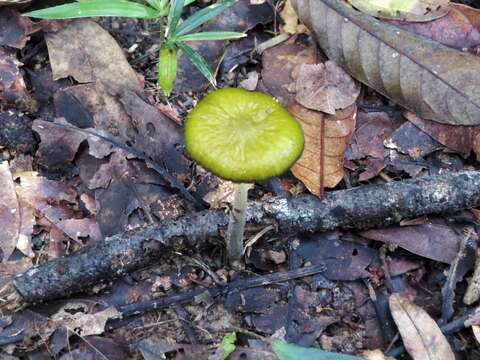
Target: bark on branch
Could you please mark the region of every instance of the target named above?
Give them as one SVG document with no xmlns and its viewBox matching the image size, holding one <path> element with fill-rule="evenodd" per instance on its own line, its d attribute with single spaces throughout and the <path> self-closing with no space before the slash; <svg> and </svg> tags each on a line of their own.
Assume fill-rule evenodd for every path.
<svg viewBox="0 0 480 360">
<path fill-rule="evenodd" d="M 259 224 L 276 224 L 282 233 L 310 232 L 331 230 L 336 228 L 353 229 L 363 229 L 385 226 L 396 223 L 405 218 L 411 218 L 434 213 L 454 212 L 464 209 L 480 206 L 480 172 L 470 171 L 389 183 L 384 185 L 370 185 L 328 193 L 323 201 L 311 195 L 304 195 L 288 200 L 284 198 L 273 198 L 265 202 L 251 202 L 247 214 L 247 222 Z M 218 236 L 220 230 L 227 226 L 228 214 L 214 210 L 207 210 L 190 214 L 175 220 L 167 220 L 154 227 L 147 227 L 110 237 L 105 242 L 84 248 L 67 256 L 54 259 L 44 264 L 34 267 L 15 278 L 13 282 L 0 291 L 0 309 L 17 308 L 20 303 L 34 303 L 67 296 L 73 293 L 81 291 L 103 280 L 110 280 L 153 263 L 166 247 L 171 247 L 187 241 L 191 243 L 209 236 Z"/>
</svg>

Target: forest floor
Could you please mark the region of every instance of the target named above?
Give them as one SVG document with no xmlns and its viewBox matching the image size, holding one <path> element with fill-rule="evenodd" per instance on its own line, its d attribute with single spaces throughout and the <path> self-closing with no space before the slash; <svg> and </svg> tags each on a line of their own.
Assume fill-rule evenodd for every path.
<svg viewBox="0 0 480 360">
<path fill-rule="evenodd" d="M 0 359 L 222 359 L 225 335 L 236 333 L 236 348 L 228 359 L 277 359 L 271 347 L 274 338 L 305 347 L 374 359 L 409 359 L 444 343 L 460 359 L 479 359 L 480 320 L 461 321 L 442 334 L 432 319 L 444 326 L 474 310 L 476 302 L 463 302 L 475 264 L 479 210 L 471 209 L 460 213 L 421 216 L 392 226 L 361 231 L 340 229 L 312 234 L 285 234 L 267 223 L 247 226 L 244 270 L 229 268 L 226 258 L 223 232 L 190 245 L 186 239 L 173 249 L 166 249 L 153 265 L 136 270 L 119 279 L 109 278 L 70 297 L 48 301 L 0 316 Z M 0 260 L 0 288 L 31 267 L 99 243 L 112 236 L 147 225 L 152 226 L 205 208 L 228 211 L 234 186 L 197 166 L 185 155 L 182 130 L 186 114 L 214 87 L 184 58 L 180 56 L 177 82 L 172 95 L 166 99 L 156 88 L 159 27 L 157 21 L 116 18 L 98 18 L 75 21 L 31 21 L 19 15 L 26 10 L 62 2 L 41 0 L 20 7 L 0 6 Z M 247 32 L 247 37 L 234 41 L 205 42 L 195 46 L 215 71 L 219 88 L 236 87 L 270 93 L 297 115 L 302 111 L 290 105 L 303 106 L 318 123 L 310 130 L 318 139 L 306 146 L 315 155 L 278 178 L 254 184 L 248 198 L 262 202 L 277 197 L 291 198 L 310 193 L 319 196 L 338 190 L 480 168 L 480 126 L 445 125 L 418 117 L 335 67 L 330 74 L 307 72 L 305 65 L 323 64 L 328 60 L 312 34 L 282 2 L 241 0 L 207 24 L 206 28 Z M 473 7 L 469 16 L 458 13 L 408 29 L 475 56 L 480 50 L 480 13 L 475 13 L 479 1 L 462 2 Z M 121 317 L 116 308 L 154 299 L 167 299 L 164 308 Z M 319 98 L 333 96 L 340 104 L 330 114 L 321 103 L 310 104 L 313 93 Z M 283 279 L 259 287 L 254 279 L 283 275 Z M 312 276 L 298 275 L 302 267 L 325 266 Z M 187 7 L 184 18 L 208 4 L 202 1 Z M 318 80 L 332 81 L 328 89 L 319 90 Z M 399 294 L 400 310 L 392 304 L 392 293 Z M 322 358 L 320 353 L 297 358 Z M 431 345 L 420 341 L 426 338 L 434 339 Z M 434 359 L 451 359 L 447 353 Z"/>
</svg>

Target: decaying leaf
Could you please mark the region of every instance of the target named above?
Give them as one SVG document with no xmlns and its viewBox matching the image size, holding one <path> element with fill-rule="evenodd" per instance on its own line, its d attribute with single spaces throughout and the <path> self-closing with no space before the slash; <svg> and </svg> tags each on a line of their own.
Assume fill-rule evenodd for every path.
<svg viewBox="0 0 480 360">
<path fill-rule="evenodd" d="M 115 308 L 111 307 L 93 314 L 90 314 L 86 311 L 88 310 L 86 305 L 81 303 L 69 303 L 61 308 L 57 313 L 51 316 L 51 325 L 53 331 L 60 327 L 64 327 L 73 332 L 73 331 L 82 336 L 98 335 L 104 333 L 106 322 L 110 319 L 115 319 L 121 317 L 121 315 Z"/>
<path fill-rule="evenodd" d="M 335 0 L 294 0 L 293 5 L 296 9 L 300 19 L 314 32 L 321 47 L 329 58 L 344 68 L 357 79 L 422 117 L 444 123 L 460 125 L 474 125 L 480 123 L 480 93 L 477 88 L 480 81 L 480 58 L 448 47 L 380 21 L 357 11 L 341 1 Z"/>
<path fill-rule="evenodd" d="M 13 54 L 0 47 L 0 101 L 16 105 L 22 109 L 31 111 L 35 110 L 36 105 L 35 101 L 31 98 L 27 91 L 25 82 L 22 74 L 20 71 L 20 66 L 22 65 Z"/>
<path fill-rule="evenodd" d="M 29 35 L 40 29 L 39 25 L 34 23 L 27 17 L 23 16 L 16 11 L 10 8 L 2 8 L 0 11 L 0 45 L 5 45 L 19 49 L 25 48 L 26 43 L 29 39 Z"/>
<path fill-rule="evenodd" d="M 284 6 L 280 14 L 281 17 L 284 23 L 281 27 L 281 31 L 291 34 L 301 33 L 307 31 L 309 31 L 301 24 L 299 24 L 299 20 L 297 15 L 292 5 L 291 0 L 286 0 Z"/>
<path fill-rule="evenodd" d="M 343 110 L 336 111 L 336 115 L 326 115 L 321 112 L 307 109 L 296 102 L 289 106 L 289 110 L 302 125 L 305 136 L 305 147 L 302 156 L 291 169 L 293 174 L 304 183 L 307 188 L 315 195 L 321 196 L 324 187 L 333 188 L 342 180 L 344 173 L 343 166 L 344 154 L 346 150 L 351 136 L 355 128 L 356 109 L 356 105 L 352 105 Z"/>
<path fill-rule="evenodd" d="M 476 135 L 479 132 L 477 127 L 457 126 L 443 124 L 423 119 L 410 112 L 405 112 L 404 117 L 417 127 L 443 145 L 454 151 L 458 152 L 464 156 L 468 156 L 470 152 L 474 147 Z"/>
<path fill-rule="evenodd" d="M 377 176 L 380 171 L 385 167 L 384 160 L 386 150 L 384 146 L 384 142 L 401 124 L 401 119 L 384 112 L 367 112 L 359 111 L 358 113 L 354 135 L 351 140 L 346 155 L 346 160 L 356 160 L 358 165 L 365 170 L 359 174 L 359 181 L 365 181 Z"/>
<path fill-rule="evenodd" d="M 337 109 L 344 109 L 354 103 L 360 92 L 360 88 L 354 80 L 332 61 L 318 64 L 304 64 L 300 65 L 296 77 L 296 101 L 308 109 L 320 111 L 334 116 Z"/>
<path fill-rule="evenodd" d="M 290 89 L 290 85 L 295 82 L 293 75 L 293 71 L 302 64 L 314 64 L 316 61 L 316 50 L 314 46 L 309 46 L 291 41 L 288 41 L 284 43 L 266 50 L 262 55 L 262 63 L 263 67 L 261 75 L 262 75 L 261 86 L 266 89 L 266 92 L 279 99 L 282 104 L 286 106 L 294 99 L 295 95 L 294 89 Z"/>
<path fill-rule="evenodd" d="M 77 20 L 69 22 L 64 28 L 56 32 L 50 32 L 45 35 L 53 76 L 55 80 L 71 76 L 80 83 L 93 83 L 100 81 L 112 91 L 118 91 L 128 89 L 141 93 L 143 87 L 134 71 L 128 63 L 120 47 L 112 36 L 99 25 L 91 20 Z"/>
<path fill-rule="evenodd" d="M 478 9 L 474 9 L 454 3 L 447 15 L 434 21 L 424 22 L 391 21 L 391 23 L 400 28 L 409 32 L 420 35 L 450 47 L 463 51 L 468 50 L 475 54 L 480 44 L 480 29 L 475 22 L 474 18 L 480 18 Z M 473 18 L 469 17 L 470 13 L 466 13 L 467 8 L 476 11 Z"/>
<path fill-rule="evenodd" d="M 439 220 L 432 219 L 425 224 L 410 226 L 393 226 L 382 229 L 373 229 L 362 232 L 361 236 L 369 239 L 383 242 L 391 246 L 398 246 L 420 256 L 450 264 L 456 259 L 462 236 L 444 222 Z"/>
<path fill-rule="evenodd" d="M 347 0 L 356 8 L 365 13 L 376 17 L 390 19 L 398 19 L 406 21 L 414 21 L 425 22 L 445 16 L 449 10 L 449 0 L 386 0 L 381 1 L 375 0 Z"/>
<path fill-rule="evenodd" d="M 421 308 L 409 301 L 405 296 L 398 293 L 393 293 L 389 299 L 389 303 L 392 315 L 401 335 L 406 349 L 413 359 L 418 360 L 454 360 L 455 357 L 447 340 L 434 320 Z"/>
<path fill-rule="evenodd" d="M 0 228 L 2 229 L 0 232 L 0 248 L 2 255 L 0 260 L 7 261 L 14 250 L 18 241 L 20 225 L 20 211 L 15 191 L 15 187 L 9 167 L 8 162 L 5 161 L 0 163 Z"/>
</svg>

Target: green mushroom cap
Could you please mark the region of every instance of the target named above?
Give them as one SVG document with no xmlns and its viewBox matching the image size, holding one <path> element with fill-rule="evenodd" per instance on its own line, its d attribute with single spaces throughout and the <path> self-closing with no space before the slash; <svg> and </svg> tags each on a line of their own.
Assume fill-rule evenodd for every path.
<svg viewBox="0 0 480 360">
<path fill-rule="evenodd" d="M 221 178 L 240 183 L 261 181 L 281 174 L 290 168 L 301 155 L 304 145 L 304 138 L 301 126 L 291 114 L 273 98 L 263 93 L 234 88 L 226 88 L 214 91 L 201 100 L 188 116 L 185 126 L 185 142 L 187 151 L 190 157 L 202 166 Z"/>
</svg>

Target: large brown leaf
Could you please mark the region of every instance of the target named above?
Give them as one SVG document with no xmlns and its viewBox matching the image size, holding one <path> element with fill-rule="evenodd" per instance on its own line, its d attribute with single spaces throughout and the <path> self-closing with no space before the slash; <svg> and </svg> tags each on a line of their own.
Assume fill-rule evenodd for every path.
<svg viewBox="0 0 480 360">
<path fill-rule="evenodd" d="M 331 60 L 342 66 L 357 79 L 424 118 L 448 124 L 465 125 L 480 125 L 480 58 L 468 53 L 453 49 L 378 20 L 355 10 L 339 0 L 294 0 L 293 4 L 300 18 L 313 32 L 321 47 Z"/>
</svg>

